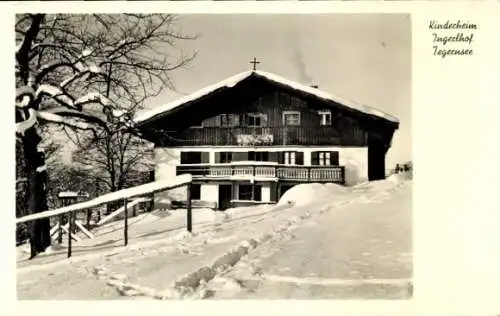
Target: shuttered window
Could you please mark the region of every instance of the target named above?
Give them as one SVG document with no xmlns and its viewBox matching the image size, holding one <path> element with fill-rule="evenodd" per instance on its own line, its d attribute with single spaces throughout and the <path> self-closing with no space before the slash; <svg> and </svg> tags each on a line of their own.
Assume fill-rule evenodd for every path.
<svg viewBox="0 0 500 316">
<path fill-rule="evenodd" d="M 201 163 L 209 163 L 209 152 L 202 152 L 201 155 Z"/>
<path fill-rule="evenodd" d="M 339 165 L 339 153 L 336 151 L 329 152 L 323 151 L 319 152 L 312 152 L 311 155 L 311 164 L 314 165 Z"/>
<path fill-rule="evenodd" d="M 230 152 L 220 152 L 219 155 L 219 163 L 228 163 L 232 162 L 232 153 Z"/>
<path fill-rule="evenodd" d="M 284 152 L 283 155 L 284 155 L 284 159 L 283 160 L 284 164 L 291 165 L 295 165 L 296 163 L 296 153 L 294 152 Z"/>
<path fill-rule="evenodd" d="M 202 152 L 181 152 L 181 164 L 197 164 L 202 163 Z"/>
<path fill-rule="evenodd" d="M 303 152 L 294 151 L 292 152 L 285 152 L 281 153 L 282 155 L 282 159 L 280 163 L 290 165 L 303 165 L 304 163 L 304 156 Z"/>
<path fill-rule="evenodd" d="M 269 153 L 267 152 L 248 152 L 248 156 L 250 161 L 269 161 Z"/>
</svg>

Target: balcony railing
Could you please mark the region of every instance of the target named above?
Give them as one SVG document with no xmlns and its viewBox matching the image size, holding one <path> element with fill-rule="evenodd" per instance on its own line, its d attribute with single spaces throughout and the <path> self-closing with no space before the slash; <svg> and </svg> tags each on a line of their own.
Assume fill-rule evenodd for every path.
<svg viewBox="0 0 500 316">
<path fill-rule="evenodd" d="M 247 145 L 256 146 L 275 146 L 298 145 L 337 145 L 364 146 L 366 143 L 366 136 L 364 132 L 360 130 L 355 130 L 349 132 L 338 133 L 337 129 L 331 126 L 287 126 L 285 127 L 214 127 L 192 128 L 182 131 L 169 133 L 170 137 L 168 140 L 169 145 L 213 145 L 217 146 L 226 145 L 243 146 Z"/>
<path fill-rule="evenodd" d="M 216 179 L 266 179 L 275 181 L 280 180 L 314 182 L 331 182 L 344 184 L 344 166 L 311 166 L 289 165 L 281 165 L 276 163 L 262 162 L 246 163 L 212 164 L 194 164 L 178 165 L 176 168 L 177 175 L 186 174 L 191 174 L 193 178 Z"/>
</svg>

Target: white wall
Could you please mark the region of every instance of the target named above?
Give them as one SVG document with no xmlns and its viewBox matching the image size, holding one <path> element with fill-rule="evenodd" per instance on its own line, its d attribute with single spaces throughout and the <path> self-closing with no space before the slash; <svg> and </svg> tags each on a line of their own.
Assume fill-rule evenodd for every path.
<svg viewBox="0 0 500 316">
<path fill-rule="evenodd" d="M 216 184 L 201 184 L 200 193 L 200 199 L 203 201 L 209 201 L 218 203 L 219 188 L 219 184 L 218 183 Z"/>
<path fill-rule="evenodd" d="M 155 148 L 155 180 L 158 181 L 172 179 L 176 177 L 176 166 L 180 164 L 180 150 L 171 148 Z M 181 187 L 179 188 L 156 194 L 155 193 L 155 197 L 161 197 L 171 199 L 180 199 L 178 200 L 186 199 L 187 192 L 186 187 Z"/>
<path fill-rule="evenodd" d="M 339 164 L 345 167 L 345 173 L 346 185 L 354 185 L 358 183 L 368 181 L 368 147 L 362 148 L 344 148 L 344 150 L 339 153 Z"/>
<path fill-rule="evenodd" d="M 251 148 L 253 151 L 268 151 L 272 152 L 289 151 L 300 151 L 304 152 L 304 165 L 311 165 L 311 152 L 316 151 L 339 151 L 339 161 L 340 165 L 345 167 L 346 185 L 353 185 L 357 183 L 363 182 L 368 180 L 368 151 L 367 147 L 336 147 L 332 146 L 326 147 L 293 147 L 269 147 Z M 210 163 L 215 163 L 215 152 L 228 151 L 239 152 L 244 151 L 248 151 L 250 148 L 238 146 L 205 147 L 201 146 L 199 147 L 163 148 L 155 148 L 155 160 L 156 164 L 155 171 L 155 176 L 157 180 L 162 180 L 171 178 L 176 176 L 176 165 L 180 164 L 180 151 L 202 151 L 209 152 Z"/>
<path fill-rule="evenodd" d="M 311 153 L 314 151 L 339 151 L 339 164 L 345 167 L 345 181 L 348 186 L 363 182 L 368 180 L 368 147 L 323 147 L 321 148 L 303 148 L 300 150 L 304 152 L 304 165 L 311 165 Z"/>
</svg>

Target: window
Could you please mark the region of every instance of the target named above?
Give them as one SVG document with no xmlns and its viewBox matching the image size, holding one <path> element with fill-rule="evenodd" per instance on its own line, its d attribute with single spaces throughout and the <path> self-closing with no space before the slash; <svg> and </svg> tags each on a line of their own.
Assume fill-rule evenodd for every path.
<svg viewBox="0 0 500 316">
<path fill-rule="evenodd" d="M 249 152 L 248 155 L 248 159 L 251 161 L 269 161 L 269 153 L 267 152 Z"/>
<path fill-rule="evenodd" d="M 332 118 L 331 111 L 319 111 L 318 113 L 320 116 L 320 125 L 325 126 L 330 126 L 332 123 Z"/>
<path fill-rule="evenodd" d="M 223 127 L 234 127 L 239 125 L 239 117 L 238 115 L 230 114 L 220 114 L 218 117 L 218 126 Z"/>
<path fill-rule="evenodd" d="M 249 113 L 245 116 L 247 116 L 247 126 L 252 127 L 261 127 L 266 125 L 267 123 L 267 115 L 259 113 Z"/>
<path fill-rule="evenodd" d="M 238 195 L 238 199 L 241 200 L 248 200 L 261 201 L 261 193 L 262 189 L 260 185 L 255 185 L 254 197 L 252 200 L 252 196 L 253 186 L 251 185 L 239 185 Z"/>
<path fill-rule="evenodd" d="M 319 152 L 319 157 L 318 164 L 321 165 L 330 165 L 330 152 Z"/>
<path fill-rule="evenodd" d="M 311 161 L 313 165 L 339 165 L 339 154 L 336 150 L 331 152 L 312 152 L 311 155 Z"/>
<path fill-rule="evenodd" d="M 183 164 L 197 164 L 202 163 L 202 152 L 181 152 L 180 163 Z"/>
<path fill-rule="evenodd" d="M 229 125 L 229 118 L 227 114 L 223 114 L 219 115 L 219 126 L 224 127 L 230 126 Z"/>
<path fill-rule="evenodd" d="M 220 152 L 220 156 L 219 161 L 221 163 L 228 163 L 232 162 L 232 152 Z"/>
<path fill-rule="evenodd" d="M 300 125 L 300 112 L 296 111 L 287 111 L 283 112 L 283 125 L 288 126 L 293 126 Z"/>
<path fill-rule="evenodd" d="M 199 184 L 192 184 L 191 187 L 191 198 L 195 200 L 200 200 L 201 198 L 201 185 Z"/>
<path fill-rule="evenodd" d="M 304 163 L 304 152 L 294 151 L 292 152 L 284 152 L 280 153 L 280 158 L 278 162 L 281 164 L 292 165 L 303 165 Z"/>
<path fill-rule="evenodd" d="M 286 164 L 295 165 L 295 161 L 296 153 L 294 152 L 284 152 L 284 164 Z"/>
</svg>

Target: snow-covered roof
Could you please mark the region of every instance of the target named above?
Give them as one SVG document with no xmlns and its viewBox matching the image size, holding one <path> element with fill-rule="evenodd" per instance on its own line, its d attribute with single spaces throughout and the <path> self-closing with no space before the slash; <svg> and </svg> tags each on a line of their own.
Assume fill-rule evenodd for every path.
<svg viewBox="0 0 500 316">
<path fill-rule="evenodd" d="M 347 107 L 366 114 L 376 116 L 394 122 L 399 123 L 398 119 L 377 109 L 360 104 L 331 94 L 312 87 L 295 82 L 274 74 L 267 72 L 257 70 L 255 71 L 248 71 L 240 73 L 219 82 L 215 84 L 201 89 L 191 94 L 166 104 L 138 114 L 134 119 L 135 123 L 141 123 L 151 119 L 159 115 L 165 115 L 170 111 L 180 106 L 189 102 L 195 101 L 222 88 L 229 88 L 233 87 L 244 80 L 252 76 L 260 77 L 267 80 L 310 95 L 317 97 L 326 101 L 333 101 Z"/>
</svg>

